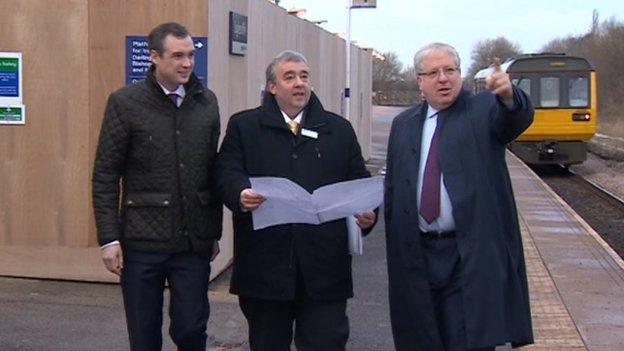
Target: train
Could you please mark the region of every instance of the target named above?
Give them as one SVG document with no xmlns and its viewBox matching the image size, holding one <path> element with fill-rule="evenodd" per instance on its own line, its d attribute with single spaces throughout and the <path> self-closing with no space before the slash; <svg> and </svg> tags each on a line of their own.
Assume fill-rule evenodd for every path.
<svg viewBox="0 0 624 351">
<path fill-rule="evenodd" d="M 538 54 L 524 54 L 507 60 L 501 64 L 501 69 L 508 73 L 513 84 L 523 90 L 529 97 L 535 109 L 534 121 L 531 126 L 509 145 L 509 149 L 527 164 L 558 164 L 566 167 L 584 162 L 587 157 L 587 141 L 591 139 L 597 131 L 598 111 L 596 71 L 585 58 L 572 56 L 560 53 L 540 53 Z M 474 77 L 474 89 L 476 93 L 485 90 L 485 78 L 494 70 L 491 66 L 476 73 Z"/>
</svg>

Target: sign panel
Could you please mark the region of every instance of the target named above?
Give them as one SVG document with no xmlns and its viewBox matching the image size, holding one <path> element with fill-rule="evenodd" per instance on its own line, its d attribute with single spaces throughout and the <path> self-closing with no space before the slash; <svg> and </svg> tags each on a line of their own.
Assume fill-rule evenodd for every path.
<svg viewBox="0 0 624 351">
<path fill-rule="evenodd" d="M 25 106 L 21 104 L 19 106 L 9 107 L 0 107 L 0 124 L 25 124 Z"/>
<path fill-rule="evenodd" d="M 376 1 L 378 0 L 352 0 L 352 3 L 351 8 L 376 8 Z"/>
<path fill-rule="evenodd" d="M 0 52 L 0 103 L 11 103 L 16 104 L 22 102 L 22 54 L 13 52 Z"/>
<path fill-rule="evenodd" d="M 149 56 L 148 41 L 147 36 L 126 36 L 126 84 L 131 84 L 139 81 L 145 79 L 151 63 Z M 195 60 L 194 73 L 203 84 L 207 87 L 208 81 L 208 42 L 207 37 L 194 37 L 193 40 L 196 51 L 195 54 Z"/>
<path fill-rule="evenodd" d="M 248 17 L 244 15 L 230 11 L 229 14 L 229 53 L 235 55 L 245 55 L 247 51 L 248 33 Z"/>
<path fill-rule="evenodd" d="M 25 108 L 23 104 L 22 87 L 22 54 L 15 52 L 0 52 L 0 124 L 25 124 Z"/>
</svg>

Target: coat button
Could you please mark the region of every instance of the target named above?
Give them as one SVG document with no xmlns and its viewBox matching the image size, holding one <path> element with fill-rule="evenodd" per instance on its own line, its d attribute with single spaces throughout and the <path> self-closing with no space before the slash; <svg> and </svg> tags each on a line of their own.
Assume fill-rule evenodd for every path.
<svg viewBox="0 0 624 351">
<path fill-rule="evenodd" d="M 297 158 L 298 160 L 298 155 L 295 153 L 293 153 L 292 156 L 292 158 L 296 160 Z"/>
<path fill-rule="evenodd" d="M 180 135 L 181 134 L 180 130 L 176 130 L 176 135 Z"/>
<path fill-rule="evenodd" d="M 168 200 L 164 200 L 163 203 L 165 205 L 169 205 L 169 201 Z"/>
<path fill-rule="evenodd" d="M 132 200 L 128 200 L 127 203 L 127 205 L 132 205 L 133 203 L 133 201 Z"/>
<path fill-rule="evenodd" d="M 185 167 L 184 163 L 180 163 L 179 166 L 180 168 L 184 168 Z"/>
</svg>

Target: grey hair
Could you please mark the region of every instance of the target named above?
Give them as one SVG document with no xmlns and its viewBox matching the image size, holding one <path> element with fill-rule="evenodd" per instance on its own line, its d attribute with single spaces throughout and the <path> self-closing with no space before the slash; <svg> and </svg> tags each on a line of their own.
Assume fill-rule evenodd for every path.
<svg viewBox="0 0 624 351">
<path fill-rule="evenodd" d="M 276 83 L 276 68 L 277 64 L 284 62 L 302 62 L 308 65 L 307 60 L 304 55 L 298 52 L 291 50 L 285 50 L 280 53 L 271 61 L 267 67 L 266 72 L 266 82 Z"/>
<path fill-rule="evenodd" d="M 418 50 L 414 56 L 414 68 L 417 70 L 421 70 L 422 60 L 423 62 L 424 57 L 434 51 L 440 50 L 445 51 L 453 56 L 456 66 L 460 68 L 461 61 L 458 53 L 454 47 L 448 44 L 436 42 L 426 45 Z"/>
</svg>

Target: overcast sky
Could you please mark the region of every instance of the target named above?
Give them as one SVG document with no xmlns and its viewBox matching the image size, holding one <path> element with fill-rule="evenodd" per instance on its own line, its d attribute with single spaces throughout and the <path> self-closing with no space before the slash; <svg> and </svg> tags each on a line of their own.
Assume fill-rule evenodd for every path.
<svg viewBox="0 0 624 351">
<path fill-rule="evenodd" d="M 411 65 L 414 53 L 422 46 L 433 41 L 446 42 L 456 47 L 462 59 L 462 69 L 465 73 L 470 63 L 471 52 L 478 40 L 491 39 L 502 36 L 519 45 L 523 52 L 538 52 L 540 48 L 552 39 L 586 33 L 590 27 L 594 8 L 598 10 L 600 21 L 610 18 L 615 18 L 620 21 L 624 21 L 624 0 L 618 0 L 501 0 L 497 1 L 441 0 L 426 1 L 408 0 L 377 0 L 377 9 L 352 9 L 351 39 L 364 46 L 370 46 L 381 52 L 395 51 L 404 65 Z M 279 5 L 289 10 L 294 7 L 307 9 L 306 19 L 313 21 L 326 20 L 322 27 L 332 32 L 343 34 L 346 30 L 346 12 L 347 0 L 282 0 Z"/>
</svg>

